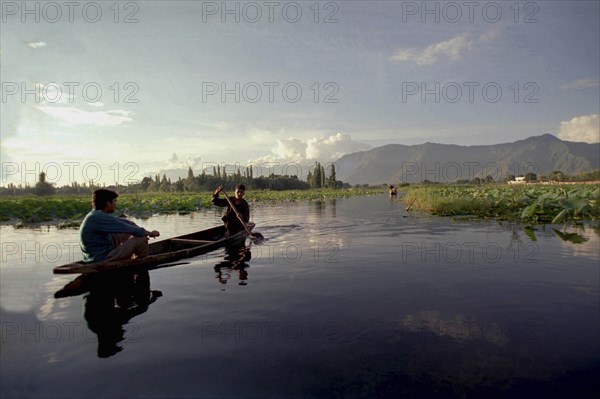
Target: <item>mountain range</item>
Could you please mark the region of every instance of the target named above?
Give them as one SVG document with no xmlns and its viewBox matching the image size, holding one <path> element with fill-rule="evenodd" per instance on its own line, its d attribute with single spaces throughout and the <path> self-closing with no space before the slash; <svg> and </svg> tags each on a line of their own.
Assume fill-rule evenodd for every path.
<svg viewBox="0 0 600 399">
<path fill-rule="evenodd" d="M 490 176 L 496 181 L 503 181 L 509 176 L 523 176 L 528 173 L 545 174 L 559 170 L 567 174 L 575 174 L 600 169 L 600 143 L 588 143 L 564 141 L 551 134 L 545 134 L 510 143 L 468 146 L 428 143 L 416 145 L 407 145 L 391 144 L 343 156 L 334 163 L 338 166 L 337 178 L 349 184 L 392 184 L 421 182 L 425 180 L 441 182 L 451 182 L 459 180 L 471 180 L 476 177 L 483 178 Z"/>
</svg>

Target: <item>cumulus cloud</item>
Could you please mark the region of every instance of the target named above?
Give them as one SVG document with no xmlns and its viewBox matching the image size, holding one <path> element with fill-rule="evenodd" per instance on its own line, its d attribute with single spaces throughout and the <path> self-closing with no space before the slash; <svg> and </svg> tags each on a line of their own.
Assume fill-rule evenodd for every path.
<svg viewBox="0 0 600 399">
<path fill-rule="evenodd" d="M 195 155 L 188 155 L 181 159 L 176 153 L 173 153 L 170 159 L 166 162 L 165 169 L 180 169 L 186 171 L 191 166 L 193 171 L 197 171 L 202 169 L 202 157 Z"/>
<path fill-rule="evenodd" d="M 279 159 L 283 159 L 297 162 L 306 159 L 306 149 L 307 145 L 298 139 L 290 138 L 282 140 L 277 139 L 277 146 L 272 149 L 273 154 Z"/>
<path fill-rule="evenodd" d="M 600 114 L 594 114 L 590 115 L 586 115 L 575 117 L 569 121 L 561 121 L 560 131 L 558 135 L 562 140 L 579 142 L 596 143 L 600 142 Z"/>
<path fill-rule="evenodd" d="M 338 133 L 328 137 L 314 137 L 309 139 L 304 142 L 298 139 L 292 138 L 282 140 L 278 138 L 276 147 L 273 148 L 271 154 L 253 161 L 270 161 L 303 163 L 307 161 L 331 161 L 336 160 L 342 156 L 351 153 L 368 149 L 371 147 L 353 140 L 349 134 Z"/>
<path fill-rule="evenodd" d="M 443 56 L 445 56 L 453 60 L 458 59 L 463 51 L 470 49 L 474 42 L 468 38 L 469 34 L 465 33 L 451 39 L 430 45 L 423 50 L 419 50 L 414 48 L 397 50 L 399 51 L 389 59 L 396 61 L 405 61 L 414 62 L 420 65 L 429 65 L 435 63 Z"/>
<path fill-rule="evenodd" d="M 312 159 L 335 160 L 346 154 L 367 149 L 370 148 L 363 144 L 353 141 L 348 134 L 337 133 L 336 135 L 325 138 L 312 138 L 307 141 L 306 154 L 306 159 Z"/>
</svg>

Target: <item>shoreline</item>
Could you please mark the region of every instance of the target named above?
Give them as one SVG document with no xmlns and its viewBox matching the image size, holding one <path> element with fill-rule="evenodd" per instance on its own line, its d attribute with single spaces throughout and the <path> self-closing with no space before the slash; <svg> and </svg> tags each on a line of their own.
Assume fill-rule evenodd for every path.
<svg viewBox="0 0 600 399">
<path fill-rule="evenodd" d="M 0 201 L 4 209 L 0 226 L 11 226 L 16 229 L 35 229 L 47 227 L 55 227 L 59 229 L 78 228 L 89 211 L 89 200 L 87 196 L 73 195 L 75 196 L 21 197 L 4 197 Z M 174 193 L 144 193 L 140 194 L 121 194 L 116 214 L 124 214 L 128 217 L 139 219 L 146 219 L 152 216 L 174 214 L 182 215 L 209 210 L 212 206 L 210 193 L 188 193 L 181 195 Z M 318 201 L 359 196 L 380 195 L 383 189 L 335 189 L 313 190 L 259 191 L 253 192 L 251 197 L 246 200 L 253 206 L 259 206 L 277 203 L 286 203 L 298 201 Z M 24 215 L 19 217 L 14 215 Z"/>
</svg>

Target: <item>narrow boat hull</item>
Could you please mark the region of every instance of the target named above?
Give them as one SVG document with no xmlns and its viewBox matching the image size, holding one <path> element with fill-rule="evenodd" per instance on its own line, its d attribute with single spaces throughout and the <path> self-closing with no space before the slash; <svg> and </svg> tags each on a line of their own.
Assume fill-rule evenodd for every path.
<svg viewBox="0 0 600 399">
<path fill-rule="evenodd" d="M 149 243 L 150 256 L 143 258 L 136 258 L 128 260 L 108 261 L 92 263 L 77 262 L 58 266 L 53 269 L 54 274 L 88 274 L 115 270 L 143 268 L 148 270 L 157 268 L 162 264 L 188 258 L 192 258 L 245 239 L 248 235 L 245 230 L 229 237 L 225 237 L 225 229 L 222 225 L 213 228 L 160 241 Z M 248 228 L 251 232 L 254 227 L 254 223 L 249 223 Z"/>
</svg>

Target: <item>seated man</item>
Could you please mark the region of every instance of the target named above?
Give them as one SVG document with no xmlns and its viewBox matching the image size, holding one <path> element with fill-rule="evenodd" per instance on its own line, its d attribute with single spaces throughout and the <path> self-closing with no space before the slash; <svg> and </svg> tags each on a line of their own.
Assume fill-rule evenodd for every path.
<svg viewBox="0 0 600 399">
<path fill-rule="evenodd" d="M 115 211 L 118 194 L 113 191 L 105 189 L 99 189 L 93 192 L 93 203 L 94 209 L 88 213 L 84 219 L 80 228 L 80 246 L 84 256 L 84 262 L 88 263 L 109 260 L 123 260 L 130 259 L 134 255 L 138 257 L 147 257 L 149 252 L 147 237 L 157 237 L 161 234 L 155 230 L 150 232 L 132 222 L 114 217 L 111 213 Z"/>
<path fill-rule="evenodd" d="M 224 207 L 228 207 L 226 212 L 222 219 L 227 229 L 227 236 L 233 235 L 245 229 L 226 199 L 219 198 L 219 193 L 224 189 L 220 185 L 215 191 L 212 198 L 212 203 L 217 206 Z M 250 218 L 250 213 L 249 206 L 246 200 L 242 199 L 245 193 L 245 186 L 242 184 L 237 184 L 235 191 L 235 197 L 231 197 L 229 198 L 232 204 L 233 204 L 245 223 L 248 223 Z"/>
</svg>

